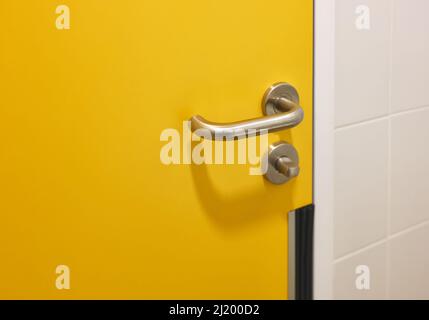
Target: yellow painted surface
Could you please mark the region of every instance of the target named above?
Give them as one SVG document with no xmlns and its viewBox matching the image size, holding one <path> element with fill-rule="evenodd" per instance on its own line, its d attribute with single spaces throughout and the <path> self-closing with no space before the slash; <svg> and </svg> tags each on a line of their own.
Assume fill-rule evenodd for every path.
<svg viewBox="0 0 429 320">
<path fill-rule="evenodd" d="M 238 298 L 287 299 L 287 212 L 312 202 L 312 0 L 275 0 L 255 1 L 239 0 L 131 1 L 79 0 L 67 1 L 71 11 L 71 29 L 60 31 L 55 28 L 57 0 L 25 1 L 3 0 L 0 6 L 0 298 L 44 299 L 95 298 Z M 301 176 L 291 183 L 280 187 L 271 185 L 261 177 L 250 176 L 246 165 L 186 165 L 166 166 L 160 163 L 160 133 L 167 128 L 181 128 L 182 121 L 197 113 L 215 121 L 230 121 L 261 116 L 260 102 L 266 87 L 278 81 L 290 82 L 298 89 L 306 115 L 305 120 L 298 128 L 270 136 L 270 141 L 287 140 L 295 145 L 301 156 Z M 55 268 L 63 263 L 71 269 L 71 290 L 57 290 Z"/>
</svg>

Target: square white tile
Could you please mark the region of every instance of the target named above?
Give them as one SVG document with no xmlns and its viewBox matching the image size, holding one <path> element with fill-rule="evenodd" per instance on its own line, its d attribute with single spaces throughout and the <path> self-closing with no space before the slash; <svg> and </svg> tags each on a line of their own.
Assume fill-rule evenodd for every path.
<svg viewBox="0 0 429 320">
<path fill-rule="evenodd" d="M 334 298 L 346 300 L 369 299 L 386 299 L 386 287 L 387 277 L 386 272 L 387 252 L 385 244 L 380 244 L 351 257 L 336 263 L 335 264 L 334 287 Z M 367 280 L 368 287 L 365 286 Z"/>
<path fill-rule="evenodd" d="M 429 256 L 427 246 L 429 243 L 429 225 L 426 225 L 401 235 L 390 240 L 389 246 L 390 256 L 389 260 L 390 268 L 390 277 L 389 275 L 390 289 L 389 298 L 394 299 L 429 299 Z"/>
<path fill-rule="evenodd" d="M 412 108 L 429 105 L 429 20 L 428 16 L 429 12 L 429 1 L 425 0 L 394 0 L 393 29 L 392 60 L 392 111 L 396 112 Z"/>
<path fill-rule="evenodd" d="M 429 107 L 428 109 L 418 110 L 409 113 L 393 116 L 391 127 L 392 134 L 391 166 L 392 174 L 391 183 L 391 218 L 392 232 L 394 233 L 429 219 Z"/>
<path fill-rule="evenodd" d="M 381 239 L 386 236 L 387 228 L 388 202 L 387 198 L 388 190 L 388 121 L 386 119 L 337 130 L 335 137 L 335 178 L 334 196 L 335 200 L 334 227 L 334 252 L 336 259 Z"/>
<path fill-rule="evenodd" d="M 385 115 L 389 112 L 389 76 L 390 48 L 390 26 L 391 0 L 336 0 L 336 7 L 336 85 L 335 96 L 336 102 L 336 118 L 335 122 L 337 127 Z"/>
</svg>

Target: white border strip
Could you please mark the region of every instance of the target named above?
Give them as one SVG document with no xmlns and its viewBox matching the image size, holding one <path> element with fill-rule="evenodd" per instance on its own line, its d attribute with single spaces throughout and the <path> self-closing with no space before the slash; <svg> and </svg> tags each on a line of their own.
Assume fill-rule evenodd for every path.
<svg viewBox="0 0 429 320">
<path fill-rule="evenodd" d="M 314 190 L 315 216 L 314 255 L 314 299 L 333 299 L 333 278 L 334 274 L 333 265 L 333 230 L 334 196 L 334 118 L 335 98 L 334 94 L 335 86 L 335 0 L 315 0 L 315 44 L 314 107 Z"/>
</svg>

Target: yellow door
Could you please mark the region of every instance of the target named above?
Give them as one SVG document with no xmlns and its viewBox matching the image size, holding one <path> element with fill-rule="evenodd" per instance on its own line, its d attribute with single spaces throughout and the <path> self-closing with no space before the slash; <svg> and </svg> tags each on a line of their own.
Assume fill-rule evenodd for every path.
<svg viewBox="0 0 429 320">
<path fill-rule="evenodd" d="M 0 2 L 0 257 L 0 298 L 46 299 L 93 298 L 183 299 L 194 298 L 286 299 L 288 266 L 287 212 L 312 203 L 312 60 L 313 0 L 307 0 L 187 0 L 183 1 L 127 0 L 19 1 L 5 0 Z M 180 164 L 165 165 L 160 159 L 161 152 L 168 142 L 160 139 L 165 129 L 177 129 L 183 138 L 183 122 L 198 113 L 213 121 L 227 122 L 263 116 L 260 105 L 265 90 L 275 82 L 288 82 L 298 90 L 305 120 L 295 128 L 270 134 L 269 143 L 285 140 L 296 148 L 300 157 L 300 175 L 285 185 L 273 185 L 261 176 L 248 174 L 252 164 L 186 164 L 183 145 Z M 68 276 L 70 287 L 64 286 L 61 276 Z"/>
</svg>

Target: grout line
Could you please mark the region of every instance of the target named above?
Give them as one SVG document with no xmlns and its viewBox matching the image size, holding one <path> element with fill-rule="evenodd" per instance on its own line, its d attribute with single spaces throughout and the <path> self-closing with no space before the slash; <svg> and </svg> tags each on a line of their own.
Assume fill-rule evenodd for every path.
<svg viewBox="0 0 429 320">
<path fill-rule="evenodd" d="M 390 117 L 388 123 L 388 145 L 387 149 L 388 154 L 387 163 L 387 206 L 386 229 L 386 233 L 388 239 L 391 233 L 391 223 L 392 203 L 391 205 L 392 199 L 392 185 L 391 187 L 392 181 L 392 122 Z M 390 257 L 390 245 L 388 240 L 386 249 L 386 259 L 385 263 L 386 269 L 386 297 L 389 298 L 390 294 L 390 285 L 389 281 L 390 277 L 390 263 L 389 265 Z"/>
<path fill-rule="evenodd" d="M 334 264 L 348 259 L 375 247 L 389 242 L 389 240 L 395 239 L 401 236 L 417 230 L 423 227 L 428 226 L 429 226 L 429 220 L 425 220 L 425 221 L 412 226 L 398 232 L 380 240 L 378 240 L 372 243 L 354 251 L 350 253 L 348 253 L 338 258 L 334 259 Z"/>
<path fill-rule="evenodd" d="M 418 223 L 407 228 L 403 230 L 397 232 L 389 236 L 388 235 L 388 240 L 396 239 L 397 238 L 403 235 L 405 235 L 413 231 L 415 231 L 419 229 L 429 225 L 429 220 L 425 220 L 425 221 Z"/>
<path fill-rule="evenodd" d="M 385 115 L 376 117 L 373 118 L 355 122 L 348 124 L 337 126 L 335 129 L 335 131 L 339 131 L 359 126 L 364 124 L 368 124 L 376 122 L 383 120 L 385 120 L 389 118 L 389 115 Z"/>
<path fill-rule="evenodd" d="M 363 120 L 335 127 L 335 132 L 340 131 L 351 128 L 361 126 L 359 125 L 369 124 L 380 121 L 385 120 L 404 115 L 410 114 L 429 109 L 429 105 L 425 105 L 416 107 L 409 109 L 400 111 L 392 112 L 390 106 L 391 102 L 389 102 L 389 114 L 375 117 L 373 118 Z M 391 100 L 390 97 L 389 100 Z"/>
<path fill-rule="evenodd" d="M 429 109 L 429 105 L 424 105 L 420 106 L 412 108 L 405 110 L 394 112 L 392 112 L 390 116 L 391 118 L 414 113 L 421 111 L 423 111 L 427 109 Z"/>
<path fill-rule="evenodd" d="M 392 214 L 392 153 L 392 121 L 390 117 L 388 123 L 388 148 L 387 171 L 387 212 L 386 223 L 387 239 L 389 240 L 392 230 L 391 216 Z M 386 285 L 386 298 L 389 299 L 390 295 L 390 276 L 391 272 L 390 259 L 391 255 L 390 254 L 390 242 L 391 241 L 387 241 L 386 248 L 386 255 L 385 260 L 386 273 L 385 277 Z"/>
<path fill-rule="evenodd" d="M 389 118 L 388 121 L 388 144 L 387 183 L 387 206 L 386 229 L 387 233 L 386 252 L 385 263 L 386 271 L 385 280 L 386 282 L 385 295 L 388 300 L 391 296 L 390 291 L 391 286 L 390 281 L 391 268 L 390 264 L 391 252 L 390 240 L 391 230 L 391 222 L 392 206 L 391 202 L 392 198 L 392 185 L 391 187 L 392 179 L 392 113 L 393 105 L 392 90 L 393 68 L 393 39 L 394 17 L 394 1 L 390 1 L 390 11 L 389 56 L 389 60 L 388 97 L 389 100 L 388 105 Z"/>
<path fill-rule="evenodd" d="M 384 238 L 382 239 L 377 241 L 363 247 L 357 250 L 350 253 L 344 255 L 338 258 L 334 259 L 334 264 L 341 262 L 357 255 L 373 248 L 382 244 L 383 244 L 387 243 L 388 239 L 389 238 Z"/>
</svg>

